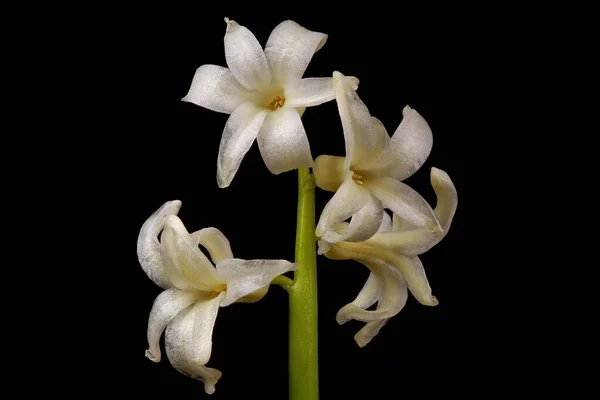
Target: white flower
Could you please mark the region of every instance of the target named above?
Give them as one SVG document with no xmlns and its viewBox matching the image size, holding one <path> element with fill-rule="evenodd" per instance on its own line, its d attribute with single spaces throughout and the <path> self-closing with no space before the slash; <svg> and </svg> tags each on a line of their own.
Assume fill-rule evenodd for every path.
<svg viewBox="0 0 600 400">
<path fill-rule="evenodd" d="M 413 174 L 424 162 L 430 153 L 433 140 L 431 130 L 422 116 L 407 105 L 403 110 L 403 119 L 391 139 L 382 123 L 376 118 L 371 116 L 366 106 L 357 95 L 354 82 L 338 72 L 334 72 L 334 85 L 339 112 L 344 132 L 346 147 L 346 157 L 339 157 L 323 155 L 317 158 L 313 169 L 317 186 L 325 190 L 336 192 L 324 209 L 316 228 L 316 236 L 323 238 L 323 244 L 345 241 L 358 242 L 368 239 L 376 232 L 382 221 L 385 207 L 389 209 L 412 225 L 426 227 L 433 231 L 441 229 L 432 209 L 418 193 L 401 181 Z M 352 216 L 349 227 L 344 234 L 339 234 L 333 230 L 337 225 Z M 327 249 L 320 248 L 320 254 Z"/>
<path fill-rule="evenodd" d="M 364 242 L 356 243 L 341 241 L 330 245 L 325 255 L 329 258 L 339 260 L 353 259 L 368 267 L 371 273 L 362 290 L 353 302 L 341 308 L 336 317 L 338 323 L 342 324 L 353 319 L 367 323 L 354 337 L 360 348 L 369 343 L 391 317 L 399 313 L 407 302 L 408 289 L 421 304 L 429 306 L 436 306 L 439 302 L 432 294 L 423 266 L 418 256 L 437 244 L 448 232 L 457 207 L 457 193 L 453 183 L 447 173 L 432 167 L 431 174 L 431 182 L 437 197 L 435 214 L 443 230 L 435 232 L 423 227 L 415 227 L 408 224 L 395 213 L 392 220 L 385 212 L 380 228 L 374 236 Z M 344 222 L 337 227 L 337 232 L 342 235 L 349 228 L 349 224 Z M 366 310 L 371 306 L 377 302 L 377 310 Z"/>
<path fill-rule="evenodd" d="M 159 362 L 161 358 L 159 340 L 165 328 L 165 346 L 167 355 L 172 365 L 183 374 L 204 381 L 206 393 L 213 393 L 221 372 L 205 366 L 211 356 L 213 328 L 219 307 L 224 307 L 235 302 L 254 302 L 260 300 L 267 292 L 271 281 L 278 275 L 297 269 L 297 265 L 284 260 L 244 260 L 234 259 L 229 242 L 217 228 L 206 228 L 190 234 L 176 215 L 181 207 L 181 201 L 169 201 L 158 209 L 143 225 L 138 238 L 137 251 L 140 264 L 150 279 L 165 290 L 155 300 L 149 317 L 148 332 L 149 348 L 145 355 L 152 361 Z M 216 266 L 203 254 L 198 245 L 205 247 Z"/>
<path fill-rule="evenodd" d="M 254 35 L 246 27 L 238 25 L 235 21 L 225 18 L 227 26 L 224 40 L 226 61 L 229 69 L 214 65 L 203 65 L 197 69 L 188 93 L 182 100 L 196 104 L 214 111 L 231 114 L 226 124 L 221 141 L 217 163 L 217 181 L 220 188 L 229 186 L 244 157 L 256 139 L 265 164 L 271 173 L 276 174 L 303 167 L 311 167 L 313 163 L 310 147 L 301 119 L 305 107 L 318 105 L 331 100 L 335 97 L 331 78 L 313 78 L 301 79 L 314 53 L 325 44 L 328 35 L 308 30 L 290 20 L 282 22 L 272 31 L 264 51 Z"/>
</svg>

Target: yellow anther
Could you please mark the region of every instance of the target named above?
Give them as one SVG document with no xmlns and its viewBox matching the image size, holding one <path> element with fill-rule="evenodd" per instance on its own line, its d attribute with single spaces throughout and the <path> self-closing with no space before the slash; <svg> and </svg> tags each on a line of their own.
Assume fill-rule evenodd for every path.
<svg viewBox="0 0 600 400">
<path fill-rule="evenodd" d="M 277 96 L 268 104 L 268 108 L 272 110 L 275 110 L 280 108 L 284 106 L 285 102 L 285 98 L 281 96 Z"/>
<path fill-rule="evenodd" d="M 362 177 L 363 176 L 358 174 L 353 171 L 349 171 L 352 172 L 352 178 L 357 184 L 362 185 L 363 185 Z"/>
</svg>

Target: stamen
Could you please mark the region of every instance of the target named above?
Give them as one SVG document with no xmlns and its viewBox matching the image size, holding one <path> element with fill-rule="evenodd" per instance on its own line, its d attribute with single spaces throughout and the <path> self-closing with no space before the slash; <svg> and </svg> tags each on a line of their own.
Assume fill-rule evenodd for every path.
<svg viewBox="0 0 600 400">
<path fill-rule="evenodd" d="M 281 96 L 277 96 L 268 104 L 268 108 L 272 110 L 275 110 L 280 108 L 284 106 L 285 102 L 285 98 Z"/>
<path fill-rule="evenodd" d="M 354 172 L 354 171 L 350 171 L 352 172 L 352 178 L 357 184 L 362 185 L 363 185 L 363 181 L 361 179 L 363 178 L 362 175 L 360 175 Z"/>
</svg>

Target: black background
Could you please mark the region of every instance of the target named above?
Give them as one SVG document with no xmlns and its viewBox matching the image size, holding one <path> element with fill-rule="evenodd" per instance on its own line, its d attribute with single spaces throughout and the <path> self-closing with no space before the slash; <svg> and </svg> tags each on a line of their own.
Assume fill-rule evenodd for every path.
<svg viewBox="0 0 600 400">
<path fill-rule="evenodd" d="M 167 200 L 182 199 L 181 217 L 189 231 L 216 226 L 230 239 L 235 257 L 293 260 L 297 190 L 296 171 L 274 176 L 265 168 L 256 145 L 248 152 L 229 189 L 219 189 L 216 183 L 216 162 L 221 134 L 228 116 L 179 100 L 186 94 L 196 68 L 205 63 L 226 66 L 223 45 L 225 15 L 252 30 L 263 47 L 272 29 L 280 22 L 290 18 L 309 29 L 329 34 L 328 42 L 313 58 L 303 77 L 327 77 L 335 70 L 360 78 L 359 95 L 392 135 L 402 119 L 401 110 L 407 103 L 425 117 L 434 132 L 434 147 L 425 165 L 406 182 L 435 206 L 435 196 L 428 179 L 432 165 L 449 173 L 459 192 L 459 206 L 450 232 L 440 244 L 421 256 L 434 294 L 441 303 L 436 307 L 421 306 L 410 295 L 407 305 L 365 348 L 359 348 L 352 337 L 363 324 L 353 321 L 339 327 L 334 318 L 337 310 L 355 298 L 368 276 L 368 270 L 359 263 L 318 258 L 320 387 L 322 399 L 350 399 L 461 394 L 471 389 L 474 375 L 481 372 L 469 360 L 478 343 L 465 341 L 471 335 L 464 320 L 470 272 L 465 264 L 463 231 L 465 180 L 463 173 L 463 133 L 460 74 L 465 68 L 460 39 L 461 26 L 443 18 L 432 21 L 426 10 L 356 9 L 325 13 L 316 9 L 280 11 L 274 3 L 260 3 L 246 9 L 214 10 L 180 7 L 147 7 L 133 12 L 116 10 L 100 29 L 106 39 L 95 84 L 112 93 L 98 100 L 98 132 L 84 146 L 103 149 L 95 175 L 97 186 L 88 195 L 107 204 L 111 220 L 106 222 L 110 245 L 99 253 L 109 277 L 100 297 L 107 318 L 102 339 L 108 351 L 95 359 L 100 373 L 89 382 L 99 381 L 113 393 L 146 398 L 179 397 L 226 399 L 287 398 L 287 299 L 284 291 L 274 286 L 263 300 L 253 305 L 237 304 L 220 309 L 214 332 L 212 357 L 208 365 L 224 372 L 213 396 L 205 395 L 202 383 L 180 375 L 165 358 L 157 365 L 145 358 L 147 321 L 152 302 L 161 290 L 144 275 L 135 252 L 138 230 L 149 215 Z M 319 154 L 344 155 L 344 139 L 335 101 L 307 109 L 303 121 L 315 159 Z M 317 189 L 317 216 L 332 194 Z"/>
</svg>

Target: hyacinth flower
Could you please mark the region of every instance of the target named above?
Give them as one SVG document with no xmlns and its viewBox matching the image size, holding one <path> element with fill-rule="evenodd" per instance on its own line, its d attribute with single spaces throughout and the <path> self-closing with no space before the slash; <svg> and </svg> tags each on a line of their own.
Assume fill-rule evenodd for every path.
<svg viewBox="0 0 600 400">
<path fill-rule="evenodd" d="M 182 203 L 178 200 L 167 202 L 146 220 L 139 233 L 137 249 L 139 262 L 149 278 L 164 290 L 155 300 L 150 313 L 147 336 L 149 344 L 146 356 L 155 363 L 161 361 L 160 338 L 165 332 L 165 347 L 168 359 L 175 368 L 184 375 L 204 381 L 206 393 L 212 394 L 222 374 L 218 369 L 205 367 L 211 356 L 212 344 L 212 333 L 219 308 L 238 302 L 252 303 L 258 301 L 266 294 L 273 279 L 286 272 L 296 270 L 299 265 L 283 260 L 243 260 L 234 258 L 227 238 L 217 228 L 206 228 L 190 234 L 177 215 Z M 200 250 L 199 245 L 203 246 L 208 252 L 212 261 Z"/>
<path fill-rule="evenodd" d="M 433 232 L 440 231 L 441 227 L 432 209 L 420 194 L 402 182 L 420 168 L 430 153 L 433 141 L 431 129 L 423 117 L 416 111 L 408 106 L 403 108 L 403 120 L 391 138 L 382 123 L 371 114 L 356 92 L 354 81 L 335 71 L 333 78 L 337 103 L 345 139 L 346 157 L 322 155 L 317 158 L 313 170 L 318 187 L 335 193 L 323 210 L 316 228 L 316 235 L 322 239 L 321 254 L 327 243 L 334 243 L 339 241 L 358 242 L 366 240 L 375 234 L 382 222 L 385 208 L 389 209 L 410 224 L 423 227 Z M 344 234 L 339 234 L 334 228 L 351 217 L 350 223 Z"/>
<path fill-rule="evenodd" d="M 225 18 L 227 26 L 224 41 L 226 62 L 229 68 L 209 64 L 200 66 L 196 71 L 188 93 L 182 100 L 222 113 L 231 114 L 226 123 L 220 144 L 217 162 L 217 180 L 219 187 L 224 188 L 229 186 L 246 154 L 256 139 L 264 162 L 271 173 L 277 174 L 299 168 L 313 166 L 313 158 L 301 117 L 306 107 L 315 106 L 333 100 L 335 96 L 331 77 L 301 79 L 314 53 L 323 47 L 327 39 L 327 34 L 311 31 L 290 20 L 282 22 L 272 31 L 264 50 L 252 32 L 234 21 Z M 354 83 L 359 84 L 357 78 L 351 78 Z"/>
<path fill-rule="evenodd" d="M 350 242 L 340 241 L 332 244 L 328 243 L 325 256 L 331 259 L 340 260 L 352 259 L 365 265 L 371 272 L 364 286 L 354 301 L 341 309 L 335 318 L 340 325 L 352 319 L 367 323 L 355 336 L 355 340 L 359 346 L 363 347 L 370 342 L 390 318 L 398 314 L 406 304 L 409 290 L 422 305 L 433 306 L 439 304 L 437 299 L 433 294 L 419 256 L 440 242 L 449 231 L 457 206 L 458 199 L 455 186 L 447 173 L 436 168 L 431 169 L 431 182 L 437 197 L 435 215 L 441 226 L 442 231 L 432 231 L 424 227 L 413 227 L 395 213 L 392 220 L 386 212 L 377 233 L 365 242 Z M 335 228 L 341 236 L 349 229 L 349 223 L 343 222 Z M 376 310 L 367 309 L 377 302 Z"/>
</svg>

